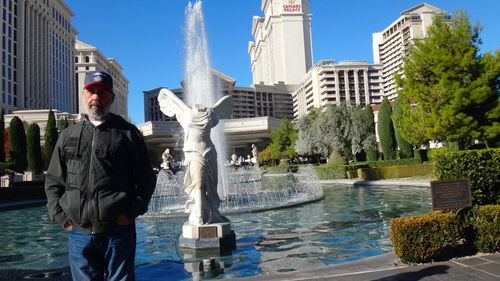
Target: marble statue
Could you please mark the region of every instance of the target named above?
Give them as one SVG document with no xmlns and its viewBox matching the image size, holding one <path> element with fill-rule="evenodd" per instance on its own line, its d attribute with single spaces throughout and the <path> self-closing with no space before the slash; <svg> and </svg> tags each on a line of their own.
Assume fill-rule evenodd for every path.
<svg viewBox="0 0 500 281">
<path fill-rule="evenodd" d="M 258 163 L 258 150 L 255 144 L 252 144 L 252 148 L 251 150 L 252 156 L 251 160 L 254 164 L 257 163 Z"/>
<path fill-rule="evenodd" d="M 172 170 L 171 164 L 173 160 L 173 158 L 170 153 L 170 149 L 168 148 L 166 148 L 164 152 L 163 152 L 161 156 L 163 161 L 160 166 L 160 168 L 170 170 Z"/>
<path fill-rule="evenodd" d="M 185 155 L 186 171 L 184 179 L 184 188 L 189 197 L 185 204 L 185 210 L 189 215 L 189 223 L 192 225 L 201 225 L 229 221 L 219 213 L 220 200 L 217 191 L 218 178 L 217 161 L 217 156 L 215 148 L 210 137 L 210 133 L 212 128 L 217 125 L 220 119 L 228 118 L 232 111 L 233 100 L 231 96 L 225 96 L 220 99 L 211 107 L 206 107 L 197 104 L 191 107 L 186 104 L 168 89 L 163 88 L 160 91 L 158 98 L 160 108 L 163 113 L 170 117 L 176 117 L 184 131 L 184 145 L 183 150 Z"/>
</svg>

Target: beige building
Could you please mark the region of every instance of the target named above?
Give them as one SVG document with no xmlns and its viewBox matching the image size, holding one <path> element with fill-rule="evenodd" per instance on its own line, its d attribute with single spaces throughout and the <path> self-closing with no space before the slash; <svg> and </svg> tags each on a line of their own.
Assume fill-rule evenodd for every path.
<svg viewBox="0 0 500 281">
<path fill-rule="evenodd" d="M 104 71 L 110 74 L 113 79 L 113 90 L 115 94 L 115 99 L 111 107 L 110 111 L 114 113 L 125 117 L 128 116 L 128 79 L 123 74 L 123 69 L 119 63 L 113 58 L 107 58 L 95 47 L 84 42 L 76 40 L 75 45 L 75 56 L 74 60 L 75 64 L 75 69 L 77 80 L 76 90 L 74 92 L 74 96 L 78 103 L 78 113 L 86 113 L 86 106 L 82 101 L 82 90 L 84 85 L 85 73 L 89 71 Z"/>
<path fill-rule="evenodd" d="M 252 24 L 252 35 L 255 39 L 248 44 L 248 51 L 251 61 L 251 67 L 253 78 L 253 84 L 258 84 L 271 85 L 283 83 L 289 85 L 299 84 L 302 79 L 312 65 L 311 15 L 310 14 L 310 0 L 262 0 L 261 6 L 264 16 L 254 16 Z"/>
<path fill-rule="evenodd" d="M 333 60 L 323 60 L 315 64 L 304 77 L 297 89 L 292 92 L 294 113 L 294 119 L 306 114 L 313 108 L 319 108 L 326 105 L 340 105 L 341 103 L 364 106 L 370 104 L 380 103 L 382 98 L 382 82 L 381 78 L 382 64 L 370 64 L 365 61 L 342 61 L 336 64 Z"/>
<path fill-rule="evenodd" d="M 24 110 L 14 111 L 13 113 L 4 115 L 5 128 L 8 128 L 13 117 L 17 117 L 21 119 L 26 129 L 30 124 L 35 123 L 40 127 L 40 134 L 42 144 L 44 141 L 44 137 L 46 125 L 48 120 L 49 111 L 47 108 L 42 110 Z M 57 127 L 62 119 L 66 119 L 71 123 L 69 124 L 76 123 L 81 119 L 81 114 L 73 114 L 65 112 L 61 112 L 57 110 L 53 110 L 56 121 Z"/>
<path fill-rule="evenodd" d="M 254 87 L 235 87 L 236 80 L 220 72 L 213 70 L 214 80 L 215 78 L 222 91 L 221 95 L 232 95 L 234 102 L 231 119 L 262 117 L 267 116 L 280 119 L 284 118 L 293 119 L 293 110 L 292 97 L 289 89 L 286 85 L 282 84 L 272 86 L 260 85 L 254 85 Z M 160 111 L 157 99 L 161 87 L 147 91 L 144 91 L 144 117 L 145 121 L 172 121 L 173 119 L 166 116 Z M 169 89 L 184 100 L 184 88 L 178 88 L 176 89 Z"/>
<path fill-rule="evenodd" d="M 282 118 L 293 119 L 293 113 L 292 98 L 287 87 L 283 84 L 271 86 L 261 85 L 254 85 L 254 87 L 235 87 L 236 80 L 220 72 L 213 70 L 214 83 L 220 86 L 223 95 L 232 95 L 234 103 L 231 119 L 221 121 L 225 133 L 228 152 L 234 151 L 243 156 L 250 152 L 252 144 L 256 144 L 261 149 L 271 142 L 271 130 L 280 127 Z M 144 91 L 144 101 L 145 123 L 138 125 L 145 138 L 152 157 L 156 159 L 167 146 L 178 153 L 182 147 L 182 134 L 183 130 L 175 119 L 168 117 L 161 112 L 157 98 L 162 86 L 148 91 Z M 184 88 L 170 89 L 180 98 L 184 100 Z"/>
<path fill-rule="evenodd" d="M 63 111 L 74 112 L 75 101 L 72 92 L 74 88 L 73 63 L 73 47 L 76 31 L 71 24 L 71 20 L 74 14 L 62 0 L 11 0 L 0 2 L 0 9 L 2 13 L 1 29 L 2 33 L 1 39 L 2 43 L 2 66 L 0 70 L 2 89 L 1 101 L 3 108 L 7 113 L 22 109 L 40 109 L 55 108 Z"/>
<path fill-rule="evenodd" d="M 373 53 L 373 57 L 374 63 L 383 65 L 382 75 L 384 96 L 388 97 L 391 100 L 395 98 L 397 94 L 397 87 L 393 76 L 397 73 L 402 74 L 402 69 L 403 63 L 402 58 L 408 54 L 408 49 L 411 43 L 414 39 L 425 38 L 427 35 L 427 29 L 432 24 L 433 18 L 437 13 L 445 13 L 445 11 L 426 3 L 422 3 L 418 5 L 402 12 L 400 17 L 397 19 L 381 32 L 372 33 Z"/>
</svg>

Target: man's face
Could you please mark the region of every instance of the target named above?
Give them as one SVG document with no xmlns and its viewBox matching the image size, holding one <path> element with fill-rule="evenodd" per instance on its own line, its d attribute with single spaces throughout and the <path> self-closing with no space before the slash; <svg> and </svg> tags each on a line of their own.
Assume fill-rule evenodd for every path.
<svg viewBox="0 0 500 281">
<path fill-rule="evenodd" d="M 83 90 L 84 101 L 87 107 L 90 120 L 102 120 L 108 115 L 110 107 L 114 100 L 114 94 L 106 88 L 98 84 L 94 84 Z"/>
</svg>

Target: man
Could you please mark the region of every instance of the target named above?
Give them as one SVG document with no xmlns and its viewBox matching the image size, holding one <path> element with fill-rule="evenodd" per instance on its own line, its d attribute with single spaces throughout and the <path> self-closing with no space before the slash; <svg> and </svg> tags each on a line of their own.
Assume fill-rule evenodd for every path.
<svg viewBox="0 0 500 281">
<path fill-rule="evenodd" d="M 120 117 L 109 112 L 110 107 L 114 100 L 113 83 L 109 74 L 101 71 L 93 71 L 86 74 L 82 100 L 88 108 L 88 115 L 77 124 L 64 130 L 58 140 L 47 171 L 45 186 L 50 217 L 62 225 L 68 232 L 69 259 L 73 280 L 134 280 L 134 264 L 136 241 L 135 218 L 147 211 L 147 207 L 155 187 L 156 180 L 150 162 L 144 141 L 141 134 L 137 128 Z"/>
</svg>

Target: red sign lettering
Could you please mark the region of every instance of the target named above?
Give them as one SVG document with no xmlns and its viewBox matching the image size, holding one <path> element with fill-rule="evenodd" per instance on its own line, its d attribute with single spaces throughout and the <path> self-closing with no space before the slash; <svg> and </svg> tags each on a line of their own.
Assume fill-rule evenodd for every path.
<svg viewBox="0 0 500 281">
<path fill-rule="evenodd" d="M 301 10 L 301 4 L 284 4 L 283 7 L 283 11 L 286 12 L 300 12 Z"/>
</svg>

